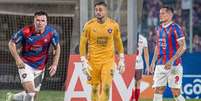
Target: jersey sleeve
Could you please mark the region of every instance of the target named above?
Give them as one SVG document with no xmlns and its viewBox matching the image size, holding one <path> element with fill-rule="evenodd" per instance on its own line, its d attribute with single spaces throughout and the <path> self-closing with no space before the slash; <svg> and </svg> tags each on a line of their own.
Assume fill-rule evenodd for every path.
<svg viewBox="0 0 201 101">
<path fill-rule="evenodd" d="M 24 37 L 23 38 L 23 33 L 22 29 L 12 35 L 11 40 L 12 41 L 17 44 L 22 42 L 22 41 Z"/>
<path fill-rule="evenodd" d="M 184 32 L 180 26 L 176 24 L 175 25 L 174 34 L 176 34 L 177 41 L 184 39 Z"/>
<path fill-rule="evenodd" d="M 53 30 L 53 34 L 51 43 L 52 43 L 53 46 L 56 46 L 59 42 L 59 35 L 57 31 L 55 30 Z"/>
<path fill-rule="evenodd" d="M 80 53 L 80 56 L 86 56 L 86 49 L 87 41 L 89 36 L 89 32 L 90 28 L 88 24 L 86 23 L 84 26 L 83 30 L 80 37 L 80 45 L 79 49 Z"/>
<path fill-rule="evenodd" d="M 147 47 L 148 47 L 147 39 L 144 37 L 143 39 L 143 43 L 144 45 L 142 46 Z"/>
<path fill-rule="evenodd" d="M 122 44 L 121 35 L 120 29 L 118 24 L 116 22 L 115 27 L 115 28 L 114 32 L 115 30 L 114 35 L 114 42 L 116 47 L 119 54 L 122 53 L 124 53 L 123 42 Z"/>
</svg>

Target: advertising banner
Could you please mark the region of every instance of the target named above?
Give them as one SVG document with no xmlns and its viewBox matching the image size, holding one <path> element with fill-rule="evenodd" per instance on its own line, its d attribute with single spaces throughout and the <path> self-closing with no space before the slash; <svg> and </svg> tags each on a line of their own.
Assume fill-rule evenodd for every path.
<svg viewBox="0 0 201 101">
<path fill-rule="evenodd" d="M 66 84 L 65 101 L 90 101 L 90 95 L 91 89 L 89 84 L 87 84 L 86 80 L 87 80 L 86 76 L 83 74 L 79 56 L 77 55 L 71 55 L 70 58 L 67 76 Z M 126 71 L 122 74 L 124 75 L 119 74 L 118 71 L 115 71 L 113 79 L 113 81 L 110 94 L 110 101 L 129 101 L 129 99 L 131 95 L 132 89 L 134 86 L 135 81 L 133 77 L 134 77 L 134 69 L 135 57 L 134 55 L 132 56 L 126 56 Z M 143 79 L 141 85 L 141 98 L 144 98 L 149 99 L 153 97 L 153 89 L 151 88 L 152 84 L 152 76 L 143 76 Z"/>
</svg>

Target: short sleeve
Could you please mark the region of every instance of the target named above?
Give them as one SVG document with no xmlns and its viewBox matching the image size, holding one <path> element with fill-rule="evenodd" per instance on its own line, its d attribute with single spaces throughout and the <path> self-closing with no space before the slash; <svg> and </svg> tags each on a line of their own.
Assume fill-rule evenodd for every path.
<svg viewBox="0 0 201 101">
<path fill-rule="evenodd" d="M 20 30 L 19 31 L 13 34 L 11 38 L 12 41 L 17 44 L 22 42 L 23 38 L 23 32 L 24 31 Z"/>
<path fill-rule="evenodd" d="M 177 41 L 182 40 L 180 39 L 184 39 L 184 32 L 180 26 L 176 24 L 175 25 L 174 34 L 176 34 Z"/>
<path fill-rule="evenodd" d="M 59 35 L 57 31 L 55 30 L 53 30 L 52 45 L 55 46 L 59 43 Z"/>
<path fill-rule="evenodd" d="M 144 47 L 148 47 L 147 39 L 145 38 L 143 38 L 143 42 L 144 46 L 143 44 Z"/>
</svg>

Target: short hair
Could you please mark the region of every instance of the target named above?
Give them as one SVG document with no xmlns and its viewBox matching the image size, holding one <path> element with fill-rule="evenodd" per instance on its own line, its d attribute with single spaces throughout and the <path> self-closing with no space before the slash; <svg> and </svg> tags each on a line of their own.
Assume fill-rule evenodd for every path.
<svg viewBox="0 0 201 101">
<path fill-rule="evenodd" d="M 167 6 L 164 6 L 160 8 L 165 8 L 165 9 L 173 14 L 174 13 L 174 9 L 171 7 Z"/>
<path fill-rule="evenodd" d="M 36 11 L 34 14 L 34 16 L 38 16 L 45 15 L 47 18 L 48 16 L 48 14 L 44 11 Z"/>
<path fill-rule="evenodd" d="M 107 8 L 107 4 L 104 2 L 96 2 L 94 6 L 95 8 L 97 5 L 101 5 Z"/>
</svg>

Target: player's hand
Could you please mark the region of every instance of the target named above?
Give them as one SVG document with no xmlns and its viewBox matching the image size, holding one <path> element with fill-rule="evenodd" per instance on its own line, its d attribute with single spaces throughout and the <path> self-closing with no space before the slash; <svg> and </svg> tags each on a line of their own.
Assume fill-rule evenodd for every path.
<svg viewBox="0 0 201 101">
<path fill-rule="evenodd" d="M 149 67 L 149 71 L 152 75 L 154 72 L 155 64 L 151 64 Z"/>
<path fill-rule="evenodd" d="M 147 75 L 151 74 L 150 69 L 149 67 L 146 67 L 146 73 Z"/>
<path fill-rule="evenodd" d="M 165 64 L 165 67 L 163 67 L 167 70 L 169 70 L 171 68 L 172 64 L 172 63 L 173 62 L 169 61 Z"/>
<path fill-rule="evenodd" d="M 125 70 L 125 63 L 124 54 L 120 54 L 119 59 L 118 66 L 117 64 L 117 69 L 121 75 Z"/>
<path fill-rule="evenodd" d="M 52 65 L 47 69 L 49 70 L 49 74 L 51 77 L 55 75 L 57 70 L 57 65 Z"/>
<path fill-rule="evenodd" d="M 151 67 L 147 67 L 146 72 L 147 75 L 152 75 L 154 72 L 154 68 L 150 66 Z"/>
<path fill-rule="evenodd" d="M 84 57 L 86 56 L 82 56 L 80 57 L 82 65 L 82 70 L 83 72 L 87 77 L 89 80 L 91 77 L 90 71 L 92 70 L 91 66 L 88 64 L 88 60 Z"/>
<path fill-rule="evenodd" d="M 21 60 L 23 59 L 18 59 L 17 61 L 16 59 L 16 64 L 19 70 L 20 69 L 24 69 L 25 67 L 25 63 Z"/>
</svg>

